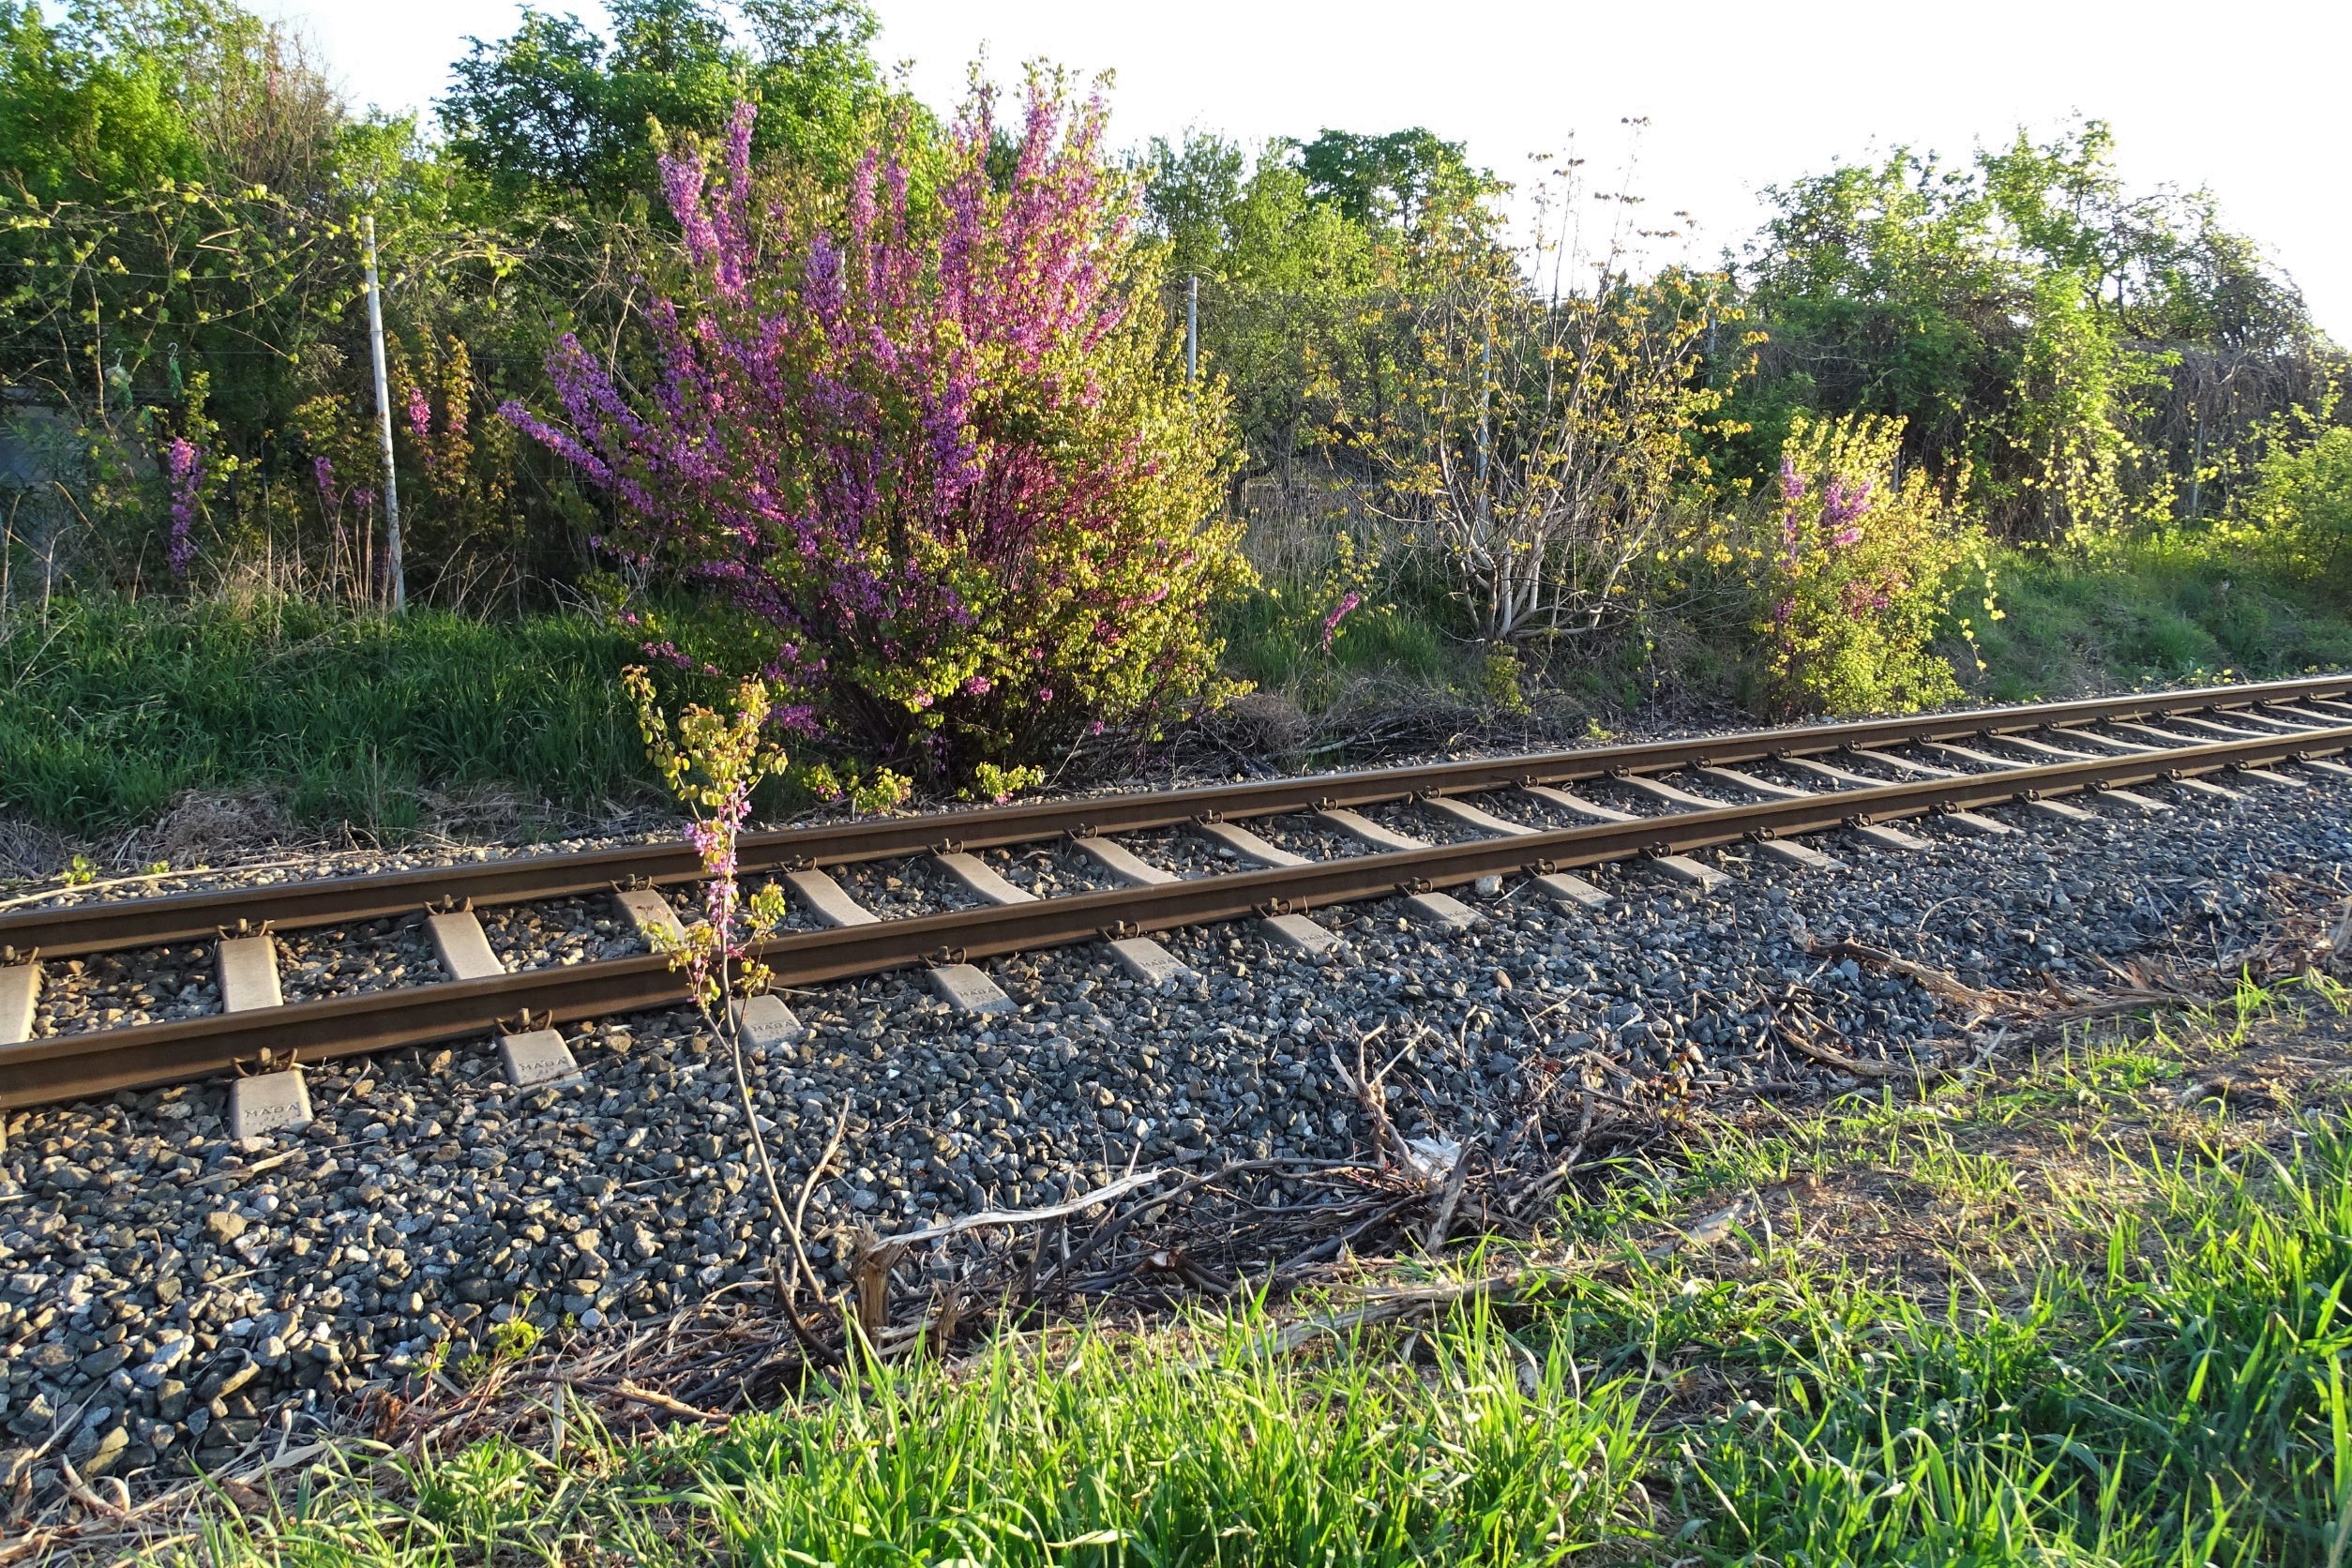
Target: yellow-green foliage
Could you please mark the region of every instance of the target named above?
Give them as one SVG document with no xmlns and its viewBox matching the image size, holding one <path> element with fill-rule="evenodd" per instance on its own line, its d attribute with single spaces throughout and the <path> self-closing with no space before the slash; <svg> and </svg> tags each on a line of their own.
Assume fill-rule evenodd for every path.
<svg viewBox="0 0 2352 1568">
<path fill-rule="evenodd" d="M 2352 580 L 2352 429 L 2335 426 L 2301 446 L 2275 444 L 2261 464 L 2254 488 L 2244 505 L 2243 541 L 2280 561 L 2298 576 L 2324 580 Z"/>
<path fill-rule="evenodd" d="M 1784 446 L 1775 507 L 1748 548 L 1764 595 L 1757 629 L 1764 639 L 1771 701 L 1780 711 L 1843 714 L 1915 710 L 1960 696 L 1953 670 L 1932 645 L 1965 588 L 1979 593 L 1983 613 L 1998 620 L 1984 535 L 1926 473 L 1916 468 L 1896 479 L 1902 420 L 1857 414 L 1831 421 L 1799 416 Z M 1961 614 L 1957 631 L 1973 645 L 1974 620 Z"/>
</svg>

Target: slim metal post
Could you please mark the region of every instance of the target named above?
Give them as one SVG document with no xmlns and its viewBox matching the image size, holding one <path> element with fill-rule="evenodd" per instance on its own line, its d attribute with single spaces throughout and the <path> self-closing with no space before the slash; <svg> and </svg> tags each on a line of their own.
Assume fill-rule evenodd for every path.
<svg viewBox="0 0 2352 1568">
<path fill-rule="evenodd" d="M 1482 348 L 1480 398 L 1477 429 L 1476 471 L 1476 492 L 1480 521 L 1484 525 L 1489 515 L 1489 409 L 1491 384 L 1492 334 L 1490 326 L 1485 337 Z"/>
<path fill-rule="evenodd" d="M 386 552 L 391 608 L 396 614 L 404 611 L 405 596 L 400 528 L 394 455 L 393 424 L 386 364 L 373 216 L 364 215 L 365 271 L 376 398 L 379 421 L 386 524 Z"/>
<path fill-rule="evenodd" d="M 1186 381 L 1188 385 L 1196 382 L 1198 360 L 1198 274 L 1189 274 L 1187 281 L 1186 330 L 1185 343 Z"/>
</svg>

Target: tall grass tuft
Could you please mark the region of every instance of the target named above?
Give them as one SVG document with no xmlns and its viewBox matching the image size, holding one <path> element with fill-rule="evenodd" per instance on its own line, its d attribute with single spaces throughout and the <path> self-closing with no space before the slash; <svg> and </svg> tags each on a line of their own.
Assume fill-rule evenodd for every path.
<svg viewBox="0 0 2352 1568">
<path fill-rule="evenodd" d="M 400 1506 L 349 1483 L 307 1494 L 284 1519 L 258 1528 L 217 1518 L 193 1562 L 368 1564 L 572 1560 L 586 1554 L 640 1563 L 1349 1564 L 1551 1562 L 1644 1534 L 1636 1491 L 1646 1446 L 1632 1381 L 1578 1381 L 1565 1344 L 1533 1359 L 1489 1317 L 1470 1313 L 1425 1337 L 1426 1357 L 1408 1364 L 1378 1346 L 1349 1345 L 1311 1360 L 1275 1350 L 1264 1318 L 1246 1309 L 1174 1358 L 1094 1336 L 1041 1355 L 1001 1345 L 961 1376 L 921 1365 L 869 1364 L 826 1398 L 736 1420 L 726 1433 L 620 1450 L 594 1433 L 565 1465 L 552 1465 L 502 1440 L 415 1466 Z"/>
<path fill-rule="evenodd" d="M 1746 1330 L 1723 1360 L 1756 1380 L 1755 1410 L 1717 1419 L 1680 1465 L 1681 1497 L 1717 1560 L 1795 1563 L 2081 1562 L 2140 1568 L 2281 1561 L 2333 1562 L 2352 1496 L 2352 1415 L 2344 1375 L 2352 1335 L 2344 1300 L 2352 1284 L 2352 1144 L 2340 1126 L 2320 1125 L 2293 1155 L 2249 1169 L 2217 1153 L 2183 1158 L 2112 1151 L 2152 1201 L 2150 1213 L 2119 1214 L 2084 1200 L 2061 1218 L 2083 1240 L 2104 1239 L 2086 1265 L 2048 1272 L 2014 1296 L 1964 1286 L 1934 1308 L 1904 1294 L 1785 1275 L 1731 1314 Z"/>
</svg>

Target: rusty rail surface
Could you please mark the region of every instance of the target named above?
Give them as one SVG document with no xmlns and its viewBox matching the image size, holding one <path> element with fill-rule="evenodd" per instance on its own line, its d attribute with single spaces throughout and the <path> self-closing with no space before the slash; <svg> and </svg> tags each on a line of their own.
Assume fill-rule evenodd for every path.
<svg viewBox="0 0 2352 1568">
<path fill-rule="evenodd" d="M 1464 884 L 1485 875 L 1532 874 L 1944 812 L 2159 782 L 2352 750 L 2352 722 L 2329 728 L 1818 794 L 1416 849 L 778 936 L 760 949 L 782 987 L 809 985 L 936 961 L 956 961 Z M 99 1032 L 44 1037 L 0 1047 L 0 1107 L 23 1106 L 171 1083 L 249 1064 L 308 1062 L 481 1034 L 504 1025 L 563 1023 L 684 1003 L 686 988 L 663 956 L 646 955 Z M 1663 768 L 1666 753 L 1688 766 L 1852 746 L 1942 736 L 1961 721 L 2013 733 L 2059 723 L 2048 707 L 1907 721 L 1900 737 L 1884 725 L 1848 726 L 1403 770 L 1417 787 L 1377 786 L 1378 773 L 1296 781 L 1305 799 L 1266 784 L 1015 809 L 1033 826 L 966 835 L 967 846 L 1023 842 L 1042 836 L 1033 823 L 1078 810 L 1097 832 L 1196 819 L 1205 796 L 1261 816 L 1286 797 L 1298 808 L 1409 797 L 1443 776 L 1457 790 Z M 2138 698 L 2108 704 L 2068 704 L 2069 722 L 2084 723 L 2086 706 L 2109 718 L 2187 711 Z M 2253 687 L 2205 694 L 2205 710 L 2247 706 Z M 2288 684 L 2298 697 L 2325 699 L 2347 681 Z M 938 844 L 936 818 L 897 853 Z"/>
</svg>

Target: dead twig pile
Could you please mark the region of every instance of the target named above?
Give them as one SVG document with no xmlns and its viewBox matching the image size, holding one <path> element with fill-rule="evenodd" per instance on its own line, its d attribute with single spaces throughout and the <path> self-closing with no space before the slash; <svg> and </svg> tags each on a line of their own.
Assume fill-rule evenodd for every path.
<svg viewBox="0 0 2352 1568">
<path fill-rule="evenodd" d="M 656 1321 L 618 1326 L 456 1375 L 438 1369 L 400 1394 L 381 1393 L 362 1416 L 370 1435 L 395 1452 L 436 1450 L 547 1421 L 550 1409 L 567 1409 L 621 1433 L 680 1423 L 712 1424 L 878 1360 L 947 1356 L 996 1331 L 1032 1329 L 1074 1313 L 1138 1317 L 1176 1303 L 1264 1289 L 1278 1294 L 1371 1257 L 1441 1250 L 1458 1236 L 1528 1236 L 1577 1168 L 1653 1140 L 1662 1124 L 1642 1108 L 1573 1088 L 1561 1073 L 1538 1073 L 1494 1137 L 1402 1133 L 1393 1114 L 1385 1067 L 1369 1063 L 1379 1030 L 1354 1040 L 1353 1062 L 1334 1058 L 1362 1108 L 1366 1153 L 1354 1160 L 1247 1159 L 1204 1168 L 1142 1168 L 1058 1203 L 1014 1211 L 985 1211 L 916 1230 L 860 1239 L 846 1285 L 827 1293 L 804 1265 L 779 1304 L 773 1287 L 755 1281 Z"/>
</svg>

